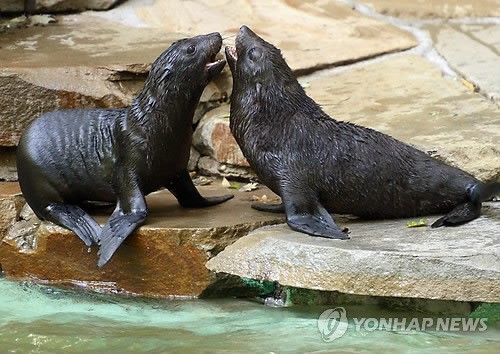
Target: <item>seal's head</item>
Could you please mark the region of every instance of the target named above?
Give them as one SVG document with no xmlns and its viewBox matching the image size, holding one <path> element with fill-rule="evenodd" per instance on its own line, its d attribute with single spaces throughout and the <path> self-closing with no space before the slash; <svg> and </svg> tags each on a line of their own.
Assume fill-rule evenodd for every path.
<svg viewBox="0 0 500 354">
<path fill-rule="evenodd" d="M 182 39 L 175 42 L 165 51 L 161 54 L 153 64 L 147 81 L 153 80 L 156 85 L 162 86 L 162 89 L 169 90 L 176 89 L 183 92 L 191 92 L 195 89 L 203 89 L 210 80 L 222 71 L 225 64 L 225 59 L 216 60 L 216 55 L 220 51 L 222 44 L 222 38 L 218 32 Z"/>
<path fill-rule="evenodd" d="M 283 57 L 280 50 L 257 35 L 247 26 L 242 26 L 236 38 L 235 44 L 235 48 L 229 46 L 225 48 L 226 57 L 233 76 L 233 91 L 255 91 L 258 95 L 265 94 L 269 88 L 278 88 L 296 84 L 296 80 L 290 68 Z"/>
</svg>

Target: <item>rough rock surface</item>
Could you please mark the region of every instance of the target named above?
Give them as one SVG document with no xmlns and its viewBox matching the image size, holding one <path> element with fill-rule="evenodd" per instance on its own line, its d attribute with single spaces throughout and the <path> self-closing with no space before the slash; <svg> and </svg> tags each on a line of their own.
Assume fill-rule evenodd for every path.
<svg viewBox="0 0 500 354">
<path fill-rule="evenodd" d="M 248 167 L 249 165 L 238 146 L 238 145 L 231 133 L 229 125 L 229 105 L 223 105 L 206 114 L 197 127 L 193 136 L 193 144 L 195 148 L 203 154 L 210 156 L 220 163 Z"/>
<path fill-rule="evenodd" d="M 400 51 L 415 46 L 416 42 L 412 35 L 386 23 L 361 15 L 344 4 L 337 2 L 312 1 L 304 2 L 300 0 L 252 1 L 245 0 L 223 1 L 189 1 L 177 0 L 169 1 L 156 0 L 136 5 L 127 16 L 123 15 L 125 4 L 105 13 L 98 14 L 111 19 L 122 17 L 128 22 L 135 16 L 138 22 L 170 32 L 204 33 L 218 30 L 230 43 L 241 25 L 246 24 L 283 50 L 292 68 L 296 70 L 307 70 L 337 63 L 354 61 L 388 52 Z M 294 31 L 283 31 L 284 27 Z"/>
<path fill-rule="evenodd" d="M 58 16 L 59 23 L 45 27 L 33 27 L 12 29 L 0 36 L 0 105 L 3 109 L 0 113 L 0 146 L 15 146 L 26 126 L 35 118 L 43 113 L 57 109 L 88 107 L 123 107 L 130 104 L 132 98 L 142 86 L 152 61 L 175 40 L 182 34 L 170 34 L 155 29 L 133 28 L 110 22 L 88 14 Z"/>
<path fill-rule="evenodd" d="M 203 209 L 182 209 L 168 191 L 157 192 L 146 197 L 150 212 L 146 223 L 122 245 L 108 264 L 100 270 L 97 266 L 97 248 L 88 249 L 74 234 L 67 230 L 44 221 L 37 229 L 27 222 L 21 221 L 21 225 L 16 228 L 20 233 L 11 232 L 0 244 L 0 264 L 6 277 L 12 279 L 30 279 L 53 284 L 74 286 L 110 292 L 120 292 L 148 296 L 199 296 L 203 291 L 217 280 L 216 275 L 205 268 L 206 261 L 240 237 L 260 226 L 283 222 L 283 216 L 257 212 L 249 207 L 252 194 L 259 195 L 266 193 L 266 188 L 248 193 L 225 189 L 216 185 L 198 187 L 203 195 L 216 195 L 235 192 L 235 199 L 215 207 Z M 96 215 L 96 219 L 102 224 L 106 221 L 113 209 Z"/>
<path fill-rule="evenodd" d="M 406 19 L 432 19 L 439 18 L 443 19 L 454 18 L 481 17 L 496 17 L 500 16 L 500 0 L 434 0 L 430 1 L 424 0 L 400 0 L 396 1 L 392 0 L 349 0 L 348 3 L 359 3 L 368 6 L 378 12 L 386 15 L 400 17 Z"/>
<path fill-rule="evenodd" d="M 257 178 L 255 173 L 252 169 L 248 167 L 238 166 L 221 163 L 209 156 L 202 156 L 198 161 L 198 171 L 202 174 L 213 176 L 220 176 L 228 178 L 232 178 L 250 180 L 256 180 Z"/>
<path fill-rule="evenodd" d="M 500 18 L 496 25 L 490 24 L 453 24 L 437 26 L 431 26 L 430 28 L 436 48 L 441 55 L 445 57 L 451 67 L 458 72 L 475 86 L 475 89 L 479 91 L 492 100 L 500 104 Z M 500 15 L 500 1 L 497 1 L 497 7 Z"/>
<path fill-rule="evenodd" d="M 16 157 L 16 153 L 15 148 L 0 148 L 0 181 L 16 181 L 17 179 Z"/>
<path fill-rule="evenodd" d="M 0 242 L 6 234 L 8 230 L 15 222 L 19 216 L 19 214 L 24 203 L 24 198 L 23 198 L 19 187 L 17 183 L 0 182 Z"/>
<path fill-rule="evenodd" d="M 286 224 L 261 228 L 240 239 L 208 262 L 207 266 L 210 270 L 261 280 L 275 281 L 283 285 L 304 288 L 366 295 L 442 299 L 461 301 L 500 302 L 500 233 L 500 203 L 491 203 L 483 208 L 483 216 L 461 227 L 432 229 L 428 227 L 408 228 L 405 220 L 366 222 L 356 220 L 338 219 L 341 226 L 350 228 L 352 239 L 345 241 L 317 238 L 292 231 Z M 429 218 L 428 223 L 435 218 Z"/>
<path fill-rule="evenodd" d="M 120 1 L 118 0 L 36 0 L 31 10 L 32 13 L 46 12 L 51 13 L 76 11 L 93 10 L 105 10 L 110 8 Z M 24 12 L 24 5 L 23 1 L 15 0 L 3 0 L 0 5 L 0 12 Z"/>
<path fill-rule="evenodd" d="M 348 121 L 381 131 L 407 143 L 412 144 L 424 151 L 430 151 L 435 156 L 463 169 L 484 180 L 494 180 L 500 178 L 500 108 L 475 92 L 470 91 L 460 80 L 442 77 L 440 70 L 423 58 L 412 54 L 401 54 L 385 60 L 361 65 L 349 71 L 329 70 L 301 78 L 308 94 L 323 106 L 324 110 L 335 119 Z"/>
</svg>

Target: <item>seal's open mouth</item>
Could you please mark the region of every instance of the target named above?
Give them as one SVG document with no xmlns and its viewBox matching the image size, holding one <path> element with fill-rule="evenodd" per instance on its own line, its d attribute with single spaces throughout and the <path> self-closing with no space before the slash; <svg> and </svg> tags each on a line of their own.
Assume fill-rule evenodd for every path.
<svg viewBox="0 0 500 354">
<path fill-rule="evenodd" d="M 216 59 L 217 53 L 220 49 L 220 46 L 219 49 L 210 56 L 208 62 L 205 66 L 206 69 L 211 76 L 218 74 L 223 68 L 226 62 L 224 59 Z"/>
<path fill-rule="evenodd" d="M 233 61 L 237 61 L 237 52 L 235 47 L 228 46 L 227 45 L 225 49 L 226 55 L 226 56 L 230 57 Z"/>
</svg>

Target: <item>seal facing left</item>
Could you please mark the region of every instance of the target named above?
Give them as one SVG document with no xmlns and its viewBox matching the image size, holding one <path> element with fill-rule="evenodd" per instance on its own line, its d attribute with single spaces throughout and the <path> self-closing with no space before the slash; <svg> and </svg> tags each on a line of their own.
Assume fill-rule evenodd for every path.
<svg viewBox="0 0 500 354">
<path fill-rule="evenodd" d="M 32 122 L 21 137 L 17 152 L 17 165 L 20 186 L 27 202 L 40 219 L 47 220 L 71 230 L 89 247 L 94 241 L 100 245 L 98 267 L 107 263 L 124 240 L 147 219 L 147 209 L 145 195 L 164 187 L 174 194 L 182 207 L 197 208 L 212 206 L 232 199 L 232 195 L 205 198 L 201 196 L 192 182 L 187 170 L 192 136 L 192 119 L 203 90 L 211 79 L 221 72 L 225 64 L 224 60 L 214 60 L 221 48 L 223 40 L 218 32 L 178 40 L 161 54 L 153 64 L 143 89 L 133 101 L 130 107 L 121 109 L 79 109 L 55 111 L 43 115 Z M 116 202 L 116 208 L 103 228 L 85 211 L 81 208 L 81 204 L 89 201 Z"/>
</svg>

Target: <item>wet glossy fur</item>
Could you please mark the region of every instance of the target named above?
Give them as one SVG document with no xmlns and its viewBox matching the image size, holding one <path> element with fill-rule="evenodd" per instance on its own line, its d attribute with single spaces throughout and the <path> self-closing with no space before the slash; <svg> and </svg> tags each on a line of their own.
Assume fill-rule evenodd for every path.
<svg viewBox="0 0 500 354">
<path fill-rule="evenodd" d="M 294 229 L 318 236 L 337 238 L 345 238 L 326 211 L 332 213 L 351 214 L 366 218 L 386 218 L 407 217 L 431 214 L 450 213 L 432 226 L 460 224 L 478 217 L 481 202 L 500 191 L 500 183 L 485 185 L 466 172 L 447 165 L 410 146 L 382 133 L 347 122 L 337 121 L 328 116 L 304 91 L 293 75 L 278 49 L 263 40 L 246 27 L 242 27 L 236 39 L 237 61 L 231 49 L 226 49 L 227 60 L 233 74 L 233 86 L 230 121 L 231 130 L 244 154 L 262 182 L 283 198 L 283 206 L 255 206 L 260 210 L 274 211 L 285 210 L 289 225 Z"/>
<path fill-rule="evenodd" d="M 202 198 L 192 183 L 187 170 L 191 143 L 193 114 L 203 90 L 212 77 L 219 73 L 224 65 L 223 61 L 207 66 L 221 47 L 222 40 L 218 32 L 207 35 L 184 39 L 172 44 L 154 63 L 143 89 L 128 109 L 86 109 L 57 111 L 48 113 L 35 120 L 27 129 L 21 139 L 17 152 L 17 163 L 20 185 L 27 201 L 39 218 L 51 221 L 74 231 L 88 245 L 96 241 L 100 246 L 99 266 L 104 265 L 127 236 L 146 220 L 147 210 L 144 195 L 166 186 L 177 198 L 180 204 L 186 207 L 205 207 L 223 202 L 232 196 Z M 77 205 L 85 201 L 117 202 L 116 209 L 103 229 L 85 212 Z"/>
</svg>

